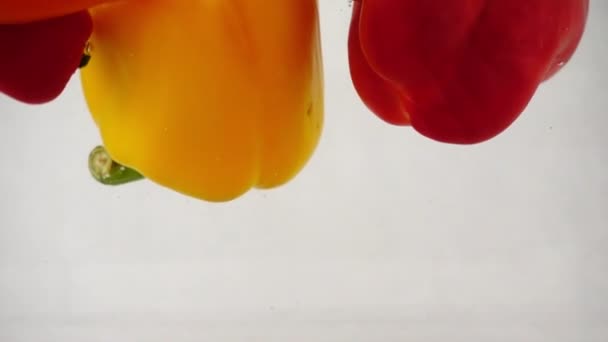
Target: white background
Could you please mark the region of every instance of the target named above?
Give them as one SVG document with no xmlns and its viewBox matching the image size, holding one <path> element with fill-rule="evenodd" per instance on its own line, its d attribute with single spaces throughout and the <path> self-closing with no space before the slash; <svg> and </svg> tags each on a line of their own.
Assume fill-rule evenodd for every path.
<svg viewBox="0 0 608 342">
<path fill-rule="evenodd" d="M 325 1 L 321 4 L 327 99 L 325 130 L 321 143 L 305 170 L 289 184 L 271 191 L 253 191 L 232 203 L 212 204 L 189 198 L 145 181 L 118 188 L 102 187 L 89 177 L 86 160 L 89 150 L 101 141 L 85 106 L 77 77 L 58 101 L 34 108 L 0 97 L 0 342 L 167 341 L 443 341 L 563 341 L 584 342 L 608 340 L 608 88 L 608 1 L 596 0 L 592 4 L 587 33 L 574 60 L 559 75 L 543 86 L 521 118 L 503 135 L 477 146 L 451 146 L 427 140 L 410 129 L 387 126 L 366 110 L 353 91 L 347 67 L 346 42 L 350 12 L 347 1 Z"/>
</svg>

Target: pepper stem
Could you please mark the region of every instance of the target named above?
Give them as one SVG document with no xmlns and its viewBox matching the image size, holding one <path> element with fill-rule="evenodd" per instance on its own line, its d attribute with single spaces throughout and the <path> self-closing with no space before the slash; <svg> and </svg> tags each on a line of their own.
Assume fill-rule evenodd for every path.
<svg viewBox="0 0 608 342">
<path fill-rule="evenodd" d="M 130 168 L 115 162 L 103 146 L 97 146 L 90 152 L 88 162 L 89 170 L 93 178 L 99 182 L 106 185 L 119 185 L 128 183 L 143 179 L 144 177 L 138 172 Z"/>
<path fill-rule="evenodd" d="M 91 56 L 92 46 L 90 42 L 91 41 L 87 42 L 83 50 L 83 53 L 79 64 L 79 68 L 81 69 L 87 66 L 91 60 Z"/>
</svg>

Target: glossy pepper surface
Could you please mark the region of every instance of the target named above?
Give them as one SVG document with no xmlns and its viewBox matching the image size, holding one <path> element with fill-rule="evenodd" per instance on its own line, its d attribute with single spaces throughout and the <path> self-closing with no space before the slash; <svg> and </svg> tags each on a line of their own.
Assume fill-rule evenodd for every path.
<svg viewBox="0 0 608 342">
<path fill-rule="evenodd" d="M 349 55 L 351 76 L 358 94 L 371 111 L 387 122 L 396 125 L 410 125 L 421 134 L 438 141 L 461 144 L 470 144 L 485 141 L 504 131 L 523 111 L 542 82 L 556 73 L 572 57 L 583 35 L 589 5 L 587 0 L 354 0 L 349 39 Z"/>
<path fill-rule="evenodd" d="M 90 39 L 91 61 L 82 71 L 82 81 L 87 102 L 108 152 L 115 161 L 139 172 L 149 179 L 179 192 L 210 201 L 226 201 L 241 195 L 252 187 L 269 188 L 283 184 L 295 176 L 309 159 L 319 141 L 323 120 L 323 80 L 316 0 L 276 0 L 271 3 L 260 0 L 188 0 L 178 1 L 150 0 L 110 3 L 90 9 L 94 24 L 94 32 Z"/>
</svg>

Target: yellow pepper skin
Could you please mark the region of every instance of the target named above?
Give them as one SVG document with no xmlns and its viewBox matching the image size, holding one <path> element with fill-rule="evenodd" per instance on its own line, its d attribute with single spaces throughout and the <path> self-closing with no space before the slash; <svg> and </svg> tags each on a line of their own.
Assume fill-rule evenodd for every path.
<svg viewBox="0 0 608 342">
<path fill-rule="evenodd" d="M 106 4 L 90 9 L 95 29 L 90 41 L 92 59 L 82 71 L 82 81 L 89 108 L 102 136 L 103 143 L 114 160 L 139 172 L 152 181 L 185 194 L 209 201 L 228 201 L 240 196 L 252 188 L 271 188 L 284 184 L 295 176 L 307 162 L 317 146 L 323 125 L 323 75 L 317 4 L 315 0 L 197 0 L 150 0 Z"/>
</svg>

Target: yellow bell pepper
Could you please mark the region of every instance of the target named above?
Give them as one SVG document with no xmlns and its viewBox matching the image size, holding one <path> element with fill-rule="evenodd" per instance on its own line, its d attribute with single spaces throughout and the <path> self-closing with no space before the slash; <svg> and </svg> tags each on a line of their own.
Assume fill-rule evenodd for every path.
<svg viewBox="0 0 608 342">
<path fill-rule="evenodd" d="M 86 99 L 107 151 L 116 162 L 135 170 L 154 182 L 191 196 L 210 201 L 227 201 L 242 195 L 252 187 L 271 188 L 283 184 L 293 178 L 309 160 L 319 140 L 323 122 L 323 78 L 317 0 L 212 0 L 150 0 L 118 2 L 90 8 L 95 30 L 90 40 L 91 59 L 81 74 Z"/>
</svg>

